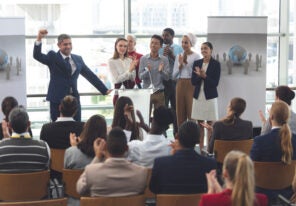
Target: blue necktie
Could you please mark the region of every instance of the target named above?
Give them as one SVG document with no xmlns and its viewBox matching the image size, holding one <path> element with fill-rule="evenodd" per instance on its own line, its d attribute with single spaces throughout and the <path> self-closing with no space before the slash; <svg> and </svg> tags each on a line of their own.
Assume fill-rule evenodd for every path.
<svg viewBox="0 0 296 206">
<path fill-rule="evenodd" d="M 70 57 L 67 57 L 65 58 L 67 69 L 70 73 L 71 75 L 72 73 L 72 68 L 70 62 Z"/>
</svg>

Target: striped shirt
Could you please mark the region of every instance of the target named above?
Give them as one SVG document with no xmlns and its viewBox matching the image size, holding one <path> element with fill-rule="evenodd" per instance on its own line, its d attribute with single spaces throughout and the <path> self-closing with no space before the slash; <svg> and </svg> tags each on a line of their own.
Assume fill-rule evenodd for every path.
<svg viewBox="0 0 296 206">
<path fill-rule="evenodd" d="M 9 138 L 3 139 L 0 143 L 0 173 L 19 173 L 32 172 L 46 170 L 49 168 L 49 164 L 50 154 L 48 145 L 44 141 L 40 140 L 34 140 L 31 138 Z"/>
</svg>

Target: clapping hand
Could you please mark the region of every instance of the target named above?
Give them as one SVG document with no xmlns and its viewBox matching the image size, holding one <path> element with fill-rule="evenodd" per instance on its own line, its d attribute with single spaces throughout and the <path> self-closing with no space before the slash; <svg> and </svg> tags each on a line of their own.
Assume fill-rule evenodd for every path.
<svg viewBox="0 0 296 206">
<path fill-rule="evenodd" d="M 216 170 L 212 170 L 208 173 L 206 173 L 207 182 L 208 188 L 208 194 L 213 194 L 222 192 L 222 189 L 216 178 Z"/>
<path fill-rule="evenodd" d="M 162 61 L 159 65 L 158 71 L 160 72 L 163 71 L 164 65 L 164 63 Z"/>
<path fill-rule="evenodd" d="M 77 146 L 77 145 L 80 141 L 80 137 L 77 137 L 75 133 L 70 133 L 69 138 L 71 147 L 72 146 Z"/>
<path fill-rule="evenodd" d="M 149 132 L 150 128 L 149 127 L 144 121 L 144 119 L 140 111 L 138 110 L 136 110 L 136 113 L 138 117 L 140 122 L 138 122 L 138 125 L 143 128 L 146 132 Z"/>
<path fill-rule="evenodd" d="M 104 160 L 102 159 L 105 158 L 107 154 L 106 151 L 106 141 L 102 138 L 97 138 L 93 143 L 93 145 L 96 157 L 100 160 Z"/>
<path fill-rule="evenodd" d="M 206 74 L 205 70 L 200 68 L 201 67 L 196 66 L 194 70 L 194 73 L 204 79 L 206 78 Z"/>
</svg>

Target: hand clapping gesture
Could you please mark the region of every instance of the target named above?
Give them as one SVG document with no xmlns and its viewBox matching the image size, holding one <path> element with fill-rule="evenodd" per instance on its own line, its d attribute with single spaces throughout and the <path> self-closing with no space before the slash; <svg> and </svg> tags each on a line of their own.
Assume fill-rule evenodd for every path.
<svg viewBox="0 0 296 206">
<path fill-rule="evenodd" d="M 98 138 L 94 141 L 93 145 L 96 157 L 101 161 L 106 157 L 107 157 L 106 148 L 106 141 L 102 138 Z"/>
<path fill-rule="evenodd" d="M 205 79 L 207 75 L 206 74 L 205 70 L 197 66 L 196 66 L 194 70 L 194 73 L 204 79 Z"/>
</svg>

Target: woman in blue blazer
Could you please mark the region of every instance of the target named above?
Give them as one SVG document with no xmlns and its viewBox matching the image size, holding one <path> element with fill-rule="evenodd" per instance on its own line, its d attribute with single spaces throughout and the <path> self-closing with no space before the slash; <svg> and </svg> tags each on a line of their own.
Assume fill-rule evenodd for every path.
<svg viewBox="0 0 296 206">
<path fill-rule="evenodd" d="M 255 161 L 272 162 L 282 162 L 285 164 L 291 164 L 291 161 L 296 159 L 296 135 L 291 133 L 288 120 L 290 115 L 290 110 L 288 104 L 280 100 L 278 100 L 272 104 L 270 111 L 270 119 L 272 127 L 271 131 L 264 135 L 258 136 L 254 138 L 254 142 L 250 154 L 251 158 Z M 257 192 L 263 193 L 267 195 L 271 202 L 276 200 L 278 194 L 282 195 L 289 199 L 293 193 L 292 189 L 293 188 L 289 187 L 281 190 L 269 190 L 261 188 L 256 188 Z"/>
<path fill-rule="evenodd" d="M 212 58 L 212 54 L 213 48 L 212 44 L 209 42 L 204 42 L 201 46 L 201 53 L 203 56 L 203 58 L 194 62 L 193 67 L 191 81 L 193 86 L 195 86 L 193 97 L 194 97 L 193 101 L 192 110 L 192 119 L 198 120 L 200 123 L 206 120 L 210 125 L 212 121 L 218 120 L 218 106 L 217 101 L 218 93 L 217 88 L 220 78 L 221 67 L 219 62 Z M 201 128 L 200 148 L 201 149 L 203 148 L 204 136 L 204 132 Z"/>
</svg>

